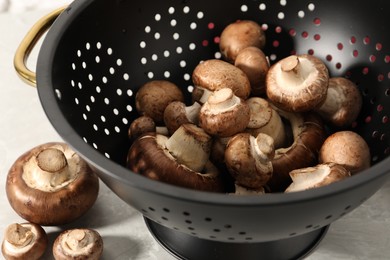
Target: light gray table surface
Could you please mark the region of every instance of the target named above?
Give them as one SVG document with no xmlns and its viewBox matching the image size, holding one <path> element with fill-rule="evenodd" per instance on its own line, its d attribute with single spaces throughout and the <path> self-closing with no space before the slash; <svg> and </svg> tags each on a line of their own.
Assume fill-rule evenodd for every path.
<svg viewBox="0 0 390 260">
<path fill-rule="evenodd" d="M 34 146 L 51 141 L 62 141 L 50 124 L 40 104 L 36 89 L 28 86 L 19 79 L 13 68 L 13 56 L 18 45 L 30 27 L 48 11 L 34 11 L 17 14 L 0 14 L 0 240 L 2 240 L 5 228 L 11 223 L 24 221 L 11 208 L 5 195 L 5 183 L 8 170 L 17 157 Z M 332 224 L 325 238 L 315 252 L 308 257 L 309 260 L 350 259 L 390 260 L 390 181 L 387 181 L 377 193 L 357 209 Z M 108 260 L 121 259 L 169 260 L 174 258 L 159 245 L 150 234 L 145 225 L 141 214 L 114 195 L 102 182 L 101 189 L 96 203 L 90 211 L 80 219 L 65 227 L 88 227 L 96 229 L 102 236 L 104 241 L 104 251 L 102 259 Z M 56 227 L 46 227 L 51 244 L 59 233 L 60 229 Z M 38 50 L 34 50 L 28 63 L 30 67 L 34 68 Z M 51 250 L 47 250 L 44 259 L 52 259 Z"/>
</svg>

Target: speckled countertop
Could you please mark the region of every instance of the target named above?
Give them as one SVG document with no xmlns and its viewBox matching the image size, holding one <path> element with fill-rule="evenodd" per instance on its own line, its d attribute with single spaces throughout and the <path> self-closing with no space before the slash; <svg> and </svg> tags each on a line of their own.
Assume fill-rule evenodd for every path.
<svg viewBox="0 0 390 260">
<path fill-rule="evenodd" d="M 62 141 L 48 121 L 40 104 L 36 90 L 20 81 L 13 69 L 13 56 L 18 45 L 31 25 L 47 12 L 43 10 L 16 14 L 4 13 L 0 15 L 0 151 L 0 239 L 2 240 L 5 227 L 11 223 L 24 221 L 9 206 L 5 193 L 5 182 L 8 169 L 17 157 L 22 153 L 36 145 L 51 141 Z M 357 209 L 332 224 L 325 238 L 315 252 L 308 257 L 309 260 L 349 259 L 374 260 L 385 260 L 390 259 L 390 179 L 377 193 Z M 102 183 L 99 195 L 96 203 L 90 211 L 79 220 L 65 227 L 89 227 L 98 230 L 104 238 L 104 253 L 102 258 L 107 260 L 122 259 L 168 260 L 174 258 L 161 247 L 148 232 L 141 214 L 126 204 L 117 197 Z M 55 227 L 45 227 L 52 243 L 61 230 Z M 28 63 L 32 68 L 36 60 L 36 50 L 34 50 Z M 50 249 L 45 254 L 44 259 L 52 259 Z"/>
</svg>

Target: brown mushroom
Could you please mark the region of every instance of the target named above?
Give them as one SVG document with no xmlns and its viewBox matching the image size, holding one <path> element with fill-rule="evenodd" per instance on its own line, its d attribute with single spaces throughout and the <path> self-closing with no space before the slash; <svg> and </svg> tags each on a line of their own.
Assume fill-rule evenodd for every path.
<svg viewBox="0 0 390 260">
<path fill-rule="evenodd" d="M 58 260 L 83 259 L 96 260 L 100 259 L 103 252 L 103 242 L 102 238 L 98 232 L 94 230 L 85 228 L 77 228 L 75 229 L 65 230 L 58 236 L 54 242 L 52 251 L 55 259 Z"/>
<path fill-rule="evenodd" d="M 7 227 L 2 244 L 2 253 L 5 259 L 10 260 L 20 260 L 24 259 L 37 260 L 41 258 L 45 251 L 47 247 L 48 243 L 48 238 L 46 233 L 42 227 L 37 224 L 31 223 L 13 223 Z"/>
<path fill-rule="evenodd" d="M 349 125 L 353 123 L 357 118 L 360 112 L 362 105 L 362 96 L 358 88 L 351 80 L 341 77 L 335 77 L 329 79 L 329 83 L 326 98 L 325 100 L 316 110 L 325 120 L 334 126 L 339 127 L 344 127 Z"/>
<path fill-rule="evenodd" d="M 206 89 L 213 92 L 222 88 L 228 88 L 232 89 L 235 95 L 243 99 L 247 99 L 250 94 L 251 88 L 249 80 L 246 74 L 242 70 L 235 66 L 231 64 L 221 60 L 216 59 L 212 59 L 201 62 L 197 65 L 194 70 L 192 76 L 192 80 L 196 88 L 201 88 Z"/>
<path fill-rule="evenodd" d="M 251 189 L 258 189 L 264 186 L 268 182 L 272 175 L 273 170 L 271 162 L 275 153 L 273 140 L 270 136 L 261 133 L 256 137 L 253 136 L 247 133 L 241 133 L 232 137 L 228 143 L 225 152 L 225 161 L 228 171 L 233 177 L 236 184 Z"/>
<path fill-rule="evenodd" d="M 319 155 L 319 161 L 322 163 L 333 162 L 341 165 L 351 172 L 352 175 L 358 172 L 370 167 L 370 163 L 371 159 L 369 146 L 363 138 L 358 134 L 352 131 L 338 131 L 329 136 L 324 142 L 320 150 Z"/>
<path fill-rule="evenodd" d="M 6 188 L 7 197 L 13 209 L 23 218 L 30 222 L 42 225 L 59 225 L 71 222 L 85 213 L 95 202 L 98 194 L 99 186 L 99 179 L 95 173 L 84 160 L 67 145 L 63 143 L 47 143 L 38 146 L 28 151 L 19 157 L 14 163 L 10 169 L 7 177 Z"/>
<path fill-rule="evenodd" d="M 289 121 L 293 133 L 293 143 L 286 147 L 283 147 L 275 150 L 275 155 L 272 161 L 273 171 L 273 175 L 267 184 L 272 192 L 283 192 L 291 182 L 289 174 L 292 170 L 313 166 L 318 163 L 318 153 L 326 137 L 326 133 L 321 119 L 318 115 L 311 113 L 300 114 L 298 113 L 288 112 L 278 109 L 277 108 L 278 113 L 283 117 Z"/>
<path fill-rule="evenodd" d="M 182 124 L 170 138 L 154 133 L 150 133 L 143 135 L 133 142 L 129 150 L 127 162 L 128 168 L 135 173 L 145 176 L 151 179 L 157 180 L 179 186 L 197 190 L 221 192 L 225 189 L 218 169 L 210 162 L 209 158 L 212 139 L 203 129 L 192 124 Z"/>
<path fill-rule="evenodd" d="M 250 119 L 250 108 L 244 101 L 235 95 L 231 89 L 227 88 L 222 88 L 211 95 L 206 103 L 202 107 L 199 114 L 199 124 L 208 134 L 223 137 L 229 137 L 244 130 L 248 124 Z"/>
<path fill-rule="evenodd" d="M 325 186 L 347 178 L 351 176 L 350 172 L 342 166 L 334 163 L 325 163 L 323 164 L 319 164 L 313 167 L 309 167 L 301 169 L 297 169 L 290 172 L 290 176 L 293 182 L 290 185 L 285 191 L 286 193 L 291 192 L 301 191 L 315 188 Z"/>
<path fill-rule="evenodd" d="M 129 127 L 128 132 L 129 139 L 133 140 L 137 138 L 143 134 L 149 132 L 154 132 L 165 135 L 169 135 L 169 133 L 167 127 L 163 126 L 157 126 L 152 118 L 148 116 L 141 116 L 132 121 L 132 122 Z"/>
<path fill-rule="evenodd" d="M 325 100 L 327 91 L 329 76 L 328 70 L 325 64 L 319 59 L 313 56 L 304 54 L 305 55 L 293 55 L 279 61 L 272 66 L 269 70 L 266 77 L 266 93 L 269 99 L 278 107 L 286 111 L 301 112 L 311 111 Z"/>
<path fill-rule="evenodd" d="M 142 115 L 148 116 L 152 118 L 157 125 L 163 123 L 163 114 L 166 107 L 170 102 L 176 101 L 180 101 L 184 102 L 184 96 L 182 92 L 178 86 L 171 82 L 166 80 L 153 80 L 146 83 L 140 87 L 136 94 L 136 99 L 135 103 L 137 111 Z"/>
<path fill-rule="evenodd" d="M 278 113 L 269 102 L 265 99 L 258 97 L 253 97 L 246 100 L 246 102 L 250 109 L 250 120 L 245 130 L 247 132 L 251 134 L 256 137 L 259 133 L 263 133 L 269 135 L 274 139 L 274 143 L 275 149 L 283 147 L 285 143 L 286 136 L 285 132 L 285 128 L 281 118 Z"/>
<path fill-rule="evenodd" d="M 194 102 L 191 106 L 186 106 L 184 102 L 178 101 L 174 101 L 169 104 L 166 108 L 164 112 L 164 122 L 170 134 L 173 134 L 182 124 L 187 123 L 198 124 L 198 119 L 201 106 L 198 102 Z"/>
<path fill-rule="evenodd" d="M 267 58 L 263 51 L 256 47 L 251 46 L 241 50 L 237 55 L 235 60 L 234 65 L 242 70 L 247 75 L 251 85 L 251 96 L 259 96 L 265 94 L 265 78 L 270 66 Z"/>
<path fill-rule="evenodd" d="M 225 27 L 220 36 L 220 41 L 219 46 L 223 57 L 230 63 L 234 63 L 237 55 L 241 50 L 247 47 L 252 46 L 262 49 L 265 45 L 266 38 L 264 32 L 259 24 L 254 21 L 250 20 L 238 20 L 238 21 L 231 23 Z"/>
</svg>

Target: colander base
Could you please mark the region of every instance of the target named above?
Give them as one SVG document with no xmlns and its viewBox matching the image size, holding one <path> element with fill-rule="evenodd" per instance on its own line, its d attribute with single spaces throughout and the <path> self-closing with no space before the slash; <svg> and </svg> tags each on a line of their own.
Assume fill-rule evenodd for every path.
<svg viewBox="0 0 390 260">
<path fill-rule="evenodd" d="M 272 260 L 302 259 L 311 254 L 320 243 L 327 233 L 329 226 L 324 227 L 304 234 L 281 240 L 264 242 L 249 242 L 245 243 L 225 242 L 203 239 L 174 230 L 161 225 L 145 217 L 144 218 L 145 222 L 149 230 L 158 243 L 166 250 L 175 257 L 179 259 L 204 259 L 215 260 L 219 259 L 230 260 L 236 259 L 255 260 L 259 260 L 263 259 Z"/>
</svg>

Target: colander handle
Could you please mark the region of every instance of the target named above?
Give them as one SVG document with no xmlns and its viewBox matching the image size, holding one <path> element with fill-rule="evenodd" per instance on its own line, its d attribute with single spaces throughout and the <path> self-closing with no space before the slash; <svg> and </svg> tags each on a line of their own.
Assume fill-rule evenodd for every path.
<svg viewBox="0 0 390 260">
<path fill-rule="evenodd" d="M 14 66 L 17 73 L 21 79 L 29 85 L 36 87 L 36 73 L 31 70 L 27 68 L 27 61 L 30 54 L 32 50 L 38 41 L 43 35 L 50 27 L 56 19 L 67 7 L 62 7 L 55 10 L 38 20 L 28 32 L 23 39 L 16 51 L 14 58 Z"/>
</svg>

